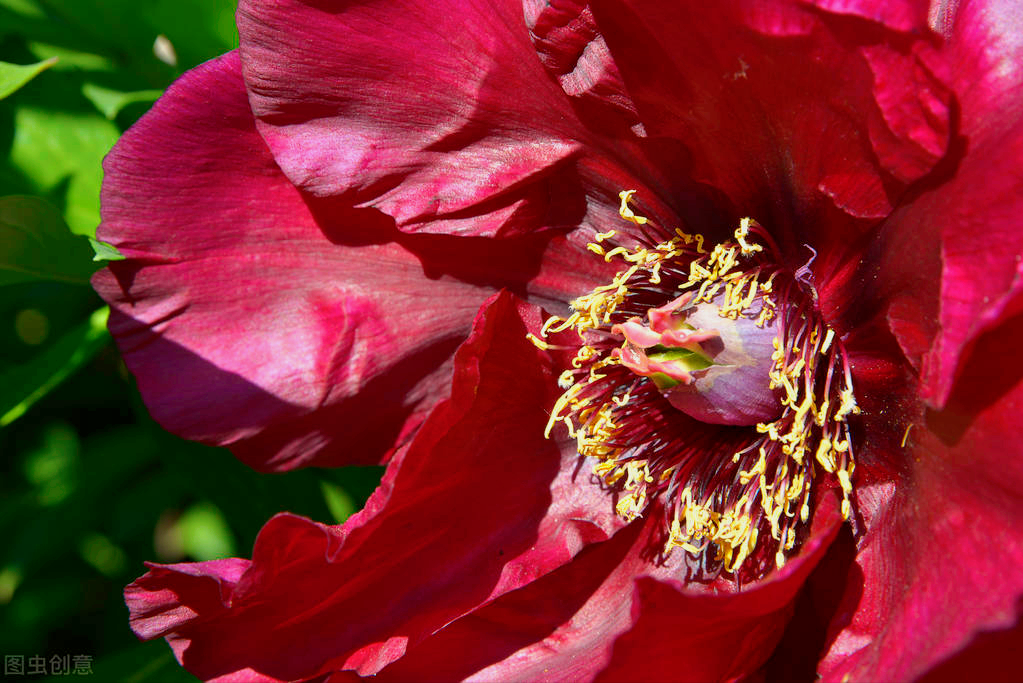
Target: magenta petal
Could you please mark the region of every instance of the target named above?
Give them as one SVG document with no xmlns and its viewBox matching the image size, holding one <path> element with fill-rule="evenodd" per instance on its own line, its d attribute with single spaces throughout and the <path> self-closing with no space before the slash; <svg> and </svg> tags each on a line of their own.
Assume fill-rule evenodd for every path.
<svg viewBox="0 0 1023 683">
<path fill-rule="evenodd" d="M 501 293 L 483 311 L 471 336 L 457 354 L 452 399 L 439 405 L 406 450 L 393 460 L 381 485 L 364 510 L 340 527 L 323 526 L 292 515 L 279 515 L 268 523 L 256 541 L 251 565 L 219 601 L 207 600 L 195 617 L 170 623 L 183 665 L 204 680 L 250 670 L 279 679 L 304 678 L 335 670 L 354 669 L 364 675 L 376 672 L 442 626 L 505 593 L 525 585 L 570 560 L 587 544 L 605 539 L 622 526 L 602 490 L 575 480 L 576 454 L 569 448 L 559 458 L 558 447 L 542 436 L 554 388 L 548 361 L 525 337 L 527 329 L 539 330 L 540 313 Z M 205 565 L 157 568 L 138 581 L 129 593 L 135 610 L 157 600 L 140 592 L 162 596 L 194 594 L 209 582 Z M 162 609 L 173 611 L 172 600 L 162 599 Z M 143 634 L 166 633 L 148 628 Z"/>
<path fill-rule="evenodd" d="M 1023 446 L 1019 438 L 1019 417 L 1023 408 L 1023 364 L 1018 353 L 1018 340 L 1023 331 L 1023 317 L 1017 315 L 1011 322 L 985 335 L 978 344 L 945 408 L 942 412 L 927 411 L 907 435 L 907 448 L 897 455 L 908 470 L 895 481 L 858 489 L 857 502 L 868 530 L 860 541 L 855 565 L 846 579 L 847 588 L 841 612 L 850 614 L 834 625 L 839 629 L 820 670 L 826 680 L 912 680 L 969 644 L 978 632 L 1014 626 L 1023 590 L 1023 543 L 1018 526 L 1023 514 Z"/>
<path fill-rule="evenodd" d="M 320 197 L 340 196 L 364 206 L 373 206 L 394 217 L 402 231 L 471 235 L 505 235 L 545 226 L 562 175 L 574 173 L 561 167 L 581 148 L 575 137 L 582 131 L 563 94 L 538 63 L 523 22 L 521 4 L 508 0 L 484 4 L 455 0 L 349 3 L 336 1 L 282 0 L 271 2 L 241 1 L 238 19 L 245 78 L 262 134 L 285 174 L 300 188 Z"/>
<path fill-rule="evenodd" d="M 165 427 L 185 437 L 231 447 L 240 458 L 260 469 L 283 470 L 301 465 L 375 461 L 422 419 L 424 411 L 447 392 L 451 353 L 466 332 L 480 302 L 490 293 L 471 272 L 462 280 L 443 275 L 473 259 L 477 244 L 431 246 L 427 241 L 404 247 L 386 238 L 400 235 L 374 212 L 327 207 L 314 213 L 278 170 L 255 129 L 234 53 L 187 73 L 115 147 L 107 159 L 100 238 L 115 244 L 127 258 L 95 276 L 95 288 L 112 305 L 111 329 L 154 417 Z M 516 269 L 522 247 L 504 247 L 502 268 Z M 556 291 L 572 278 L 546 278 L 543 285 Z M 535 274 L 543 244 L 529 246 Z M 490 265 L 488 278 L 501 270 Z"/>
<path fill-rule="evenodd" d="M 921 0 L 885 0 L 881 3 L 877 0 L 802 0 L 807 4 L 838 14 L 868 19 L 900 31 L 909 32 L 921 32 L 926 30 L 928 25 L 929 3 Z"/>
</svg>

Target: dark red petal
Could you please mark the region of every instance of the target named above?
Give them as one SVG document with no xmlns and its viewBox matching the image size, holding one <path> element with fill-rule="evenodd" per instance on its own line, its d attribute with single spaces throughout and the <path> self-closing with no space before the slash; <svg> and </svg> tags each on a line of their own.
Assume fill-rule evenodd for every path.
<svg viewBox="0 0 1023 683">
<path fill-rule="evenodd" d="M 583 0 L 524 0 L 525 21 L 541 62 L 563 89 L 580 119 L 592 130 L 608 134 L 628 137 L 646 135 L 634 104 L 626 90 L 619 71 L 597 26 L 588 3 Z"/>
<path fill-rule="evenodd" d="M 679 551 L 661 566 L 652 562 L 650 552 L 663 520 L 656 511 L 605 542 L 587 548 L 566 565 L 446 626 L 378 675 L 382 682 L 413 680 L 575 681 L 598 680 L 656 681 L 714 680 L 751 671 L 766 659 L 785 625 L 793 595 L 829 544 L 840 524 L 836 501 L 829 497 L 818 510 L 810 539 L 784 569 L 739 593 L 717 593 L 710 587 L 679 584 Z"/>
<path fill-rule="evenodd" d="M 744 215 L 753 215 L 777 236 L 791 230 L 819 244 L 825 227 L 846 224 L 818 220 L 829 202 L 852 217 L 871 219 L 887 215 L 905 187 L 891 177 L 917 179 L 936 160 L 930 138 L 947 128 L 947 118 L 905 98 L 906 86 L 935 89 L 939 104 L 941 91 L 915 55 L 872 54 L 876 73 L 861 48 L 885 38 L 884 27 L 851 22 L 848 18 L 781 3 L 733 2 L 710 6 L 663 2 L 616 2 L 600 0 L 593 3 L 595 16 L 649 136 L 663 135 L 682 140 L 692 152 L 693 178 L 725 192 Z"/>
<path fill-rule="evenodd" d="M 505 595 L 446 626 L 378 674 L 382 682 L 480 680 L 509 681 L 590 681 L 608 660 L 613 640 L 628 622 L 634 575 L 653 568 L 639 553 L 650 540 L 641 521 L 616 534 L 611 540 L 586 547 L 573 561 Z"/>
<path fill-rule="evenodd" d="M 953 82 L 960 111 L 957 138 L 958 165 L 950 170 L 946 182 L 915 200 L 900 219 L 899 229 L 926 241 L 930 224 L 938 224 L 941 249 L 940 333 L 924 364 L 925 396 L 936 407 L 943 405 L 974 342 L 985 332 L 1023 309 L 1023 238 L 1019 218 L 1023 210 L 1019 170 L 1023 163 L 1023 43 L 1020 39 L 1023 22 L 1018 3 L 1010 1 L 962 3 L 955 14 L 951 39 L 938 54 Z"/>
<path fill-rule="evenodd" d="M 556 386 L 546 358 L 524 336 L 541 325 L 540 313 L 501 293 L 481 313 L 472 334 L 457 355 L 451 400 L 438 405 L 407 449 L 393 460 L 381 485 L 362 511 L 341 527 L 323 526 L 293 515 L 278 515 L 267 524 L 256 541 L 251 566 L 218 604 L 202 603 L 209 611 L 162 626 L 183 643 L 178 654 L 184 666 L 204 680 L 248 670 L 281 679 L 304 678 L 335 670 L 354 669 L 363 675 L 375 673 L 425 637 L 468 612 L 547 573 L 571 559 L 587 544 L 605 539 L 621 526 L 602 490 L 582 483 L 589 475 L 577 473 L 575 452 L 567 449 L 559 458 L 558 447 L 542 437 Z M 134 615 L 155 599 L 145 594 L 188 595 L 208 580 L 204 564 L 193 568 L 163 567 L 141 578 L 128 593 Z"/>
<path fill-rule="evenodd" d="M 131 627 L 140 638 L 147 639 L 166 636 L 184 625 L 216 614 L 223 609 L 225 600 L 251 563 L 246 559 L 230 558 L 194 564 L 149 565 L 150 570 L 146 575 L 127 587 L 125 591 L 125 598 L 131 610 Z M 185 590 L 178 592 L 164 586 L 167 578 L 178 574 L 196 579 L 180 583 Z"/>
<path fill-rule="evenodd" d="M 789 559 L 785 566 L 738 593 L 714 593 L 664 576 L 639 580 L 633 595 L 632 627 L 616 641 L 610 663 L 597 679 L 601 681 L 714 681 L 742 679 L 754 672 L 765 663 L 783 634 L 797 592 L 832 542 L 841 524 L 836 498 L 829 495 L 823 497 L 815 512 L 810 534 L 795 557 Z"/>
<path fill-rule="evenodd" d="M 985 631 L 976 635 L 968 647 L 942 662 L 920 679 L 918 683 L 959 683 L 963 681 L 970 681 L 986 683 L 1018 683 L 1020 674 L 1018 653 L 1023 649 L 1023 628 L 1018 619 L 1015 627 L 1008 629 Z"/>
<path fill-rule="evenodd" d="M 454 0 L 348 3 L 337 0 L 241 1 L 238 22 L 245 77 L 262 134 L 285 174 L 299 187 L 319 197 L 340 196 L 365 206 L 371 205 L 394 217 L 402 231 L 468 235 L 507 235 L 551 224 L 552 198 L 574 173 L 567 162 L 580 150 L 579 126 L 563 92 L 554 84 L 538 62 L 522 18 L 522 6 L 513 0 L 482 3 Z"/>
<path fill-rule="evenodd" d="M 281 174 L 256 131 L 234 53 L 187 73 L 119 143 L 107 158 L 100 235 L 129 257 L 95 276 L 95 287 L 112 306 L 110 327 L 154 417 L 167 428 L 186 437 L 231 447 L 240 458 L 258 469 L 282 470 L 302 465 L 376 461 L 420 421 L 433 402 L 447 393 L 451 353 L 467 332 L 477 308 L 495 283 L 535 280 L 538 296 L 554 299 L 573 297 L 594 269 L 573 267 L 585 248 L 563 240 L 550 249 L 555 266 L 564 270 L 540 269 L 546 241 L 526 237 L 497 245 L 485 240 L 403 235 L 382 215 L 344 205 L 307 203 Z"/>
<path fill-rule="evenodd" d="M 1023 332 L 1023 316 L 1018 316 L 982 337 L 944 410 L 923 412 L 906 437 L 906 448 L 894 454 L 903 465 L 895 480 L 857 488 L 857 507 L 863 514 L 866 533 L 859 542 L 858 558 L 845 579 L 846 589 L 838 619 L 832 626 L 836 636 L 820 669 L 826 680 L 912 680 L 969 644 L 976 632 L 1011 627 L 1016 623 L 1018 602 L 1023 594 L 1023 539 L 1018 528 L 1023 512 L 1023 446 L 1019 439 L 1019 417 L 1023 408 L 1023 364 L 1017 342 Z"/>
</svg>

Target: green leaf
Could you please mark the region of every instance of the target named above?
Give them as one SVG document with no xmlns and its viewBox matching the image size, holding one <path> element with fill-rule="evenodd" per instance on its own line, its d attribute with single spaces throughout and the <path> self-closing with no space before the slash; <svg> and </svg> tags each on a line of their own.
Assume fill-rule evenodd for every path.
<svg viewBox="0 0 1023 683">
<path fill-rule="evenodd" d="M 45 13 L 36 1 L 32 0 L 0 0 L 0 8 L 4 8 L 14 12 L 35 18 L 41 18 L 45 17 Z"/>
<path fill-rule="evenodd" d="M 0 99 L 4 99 L 22 87 L 40 73 L 55 64 L 57 60 L 52 58 L 28 65 L 17 65 L 4 62 L 0 62 Z"/>
<path fill-rule="evenodd" d="M 163 94 L 161 90 L 154 89 L 131 92 L 123 92 L 87 82 L 82 85 L 82 94 L 93 103 L 100 112 L 109 120 L 114 120 L 120 111 L 129 105 L 137 103 L 152 103 Z"/>
<path fill-rule="evenodd" d="M 46 201 L 36 197 L 12 196 L 0 198 L 0 285 L 37 280 L 46 280 L 82 284 L 87 284 L 94 269 L 88 242 L 70 232 L 59 211 Z"/>
<path fill-rule="evenodd" d="M 94 236 L 99 222 L 99 196 L 102 179 L 102 160 L 119 136 L 119 128 L 103 116 L 91 110 L 91 105 L 78 93 L 73 93 L 84 109 L 78 110 L 52 108 L 49 102 L 19 104 L 14 115 L 14 136 L 10 154 L 10 163 L 18 173 L 28 180 L 34 194 L 56 195 L 55 200 L 64 202 L 67 222 L 73 233 Z"/>
<path fill-rule="evenodd" d="M 334 519 L 335 523 L 342 523 L 346 520 L 359 509 L 356 503 L 348 492 L 336 484 L 326 481 L 321 481 L 320 485 L 324 500 Z"/>
<path fill-rule="evenodd" d="M 78 547 L 81 558 L 100 573 L 113 580 L 117 580 L 124 571 L 127 565 L 127 556 L 123 549 L 102 534 L 95 532 L 88 532 L 79 540 Z"/>
<path fill-rule="evenodd" d="M 66 37 L 58 42 L 48 35 L 49 42 L 66 44 L 73 40 L 77 47 L 99 54 L 127 57 L 132 67 L 150 75 L 162 72 L 172 73 L 189 68 L 238 46 L 233 13 L 236 4 L 235 0 L 149 0 L 142 4 L 134 0 L 47 0 L 43 4 L 51 24 L 65 29 Z M 160 62 L 154 53 L 154 41 L 162 34 L 172 45 L 177 56 L 176 69 Z"/>
<path fill-rule="evenodd" d="M 225 449 L 216 449 L 185 441 L 164 432 L 159 432 L 162 441 L 154 451 L 183 488 L 212 503 L 221 511 L 230 528 L 237 547 L 250 548 L 258 532 L 270 517 L 283 510 L 321 521 L 330 521 L 332 515 L 321 494 L 318 473 L 310 469 L 271 475 L 258 473 L 239 461 Z"/>
<path fill-rule="evenodd" d="M 102 241 L 90 237 L 89 241 L 93 249 L 94 253 L 93 261 L 99 262 L 104 261 L 113 261 L 124 260 L 126 257 L 119 252 L 114 246 Z"/>
<path fill-rule="evenodd" d="M 208 501 L 202 501 L 189 507 L 177 521 L 177 528 L 184 551 L 195 560 L 202 561 L 236 556 L 234 537 L 223 514 L 216 505 Z"/>
<path fill-rule="evenodd" d="M 105 325 L 110 310 L 105 307 L 94 312 L 87 321 L 74 328 L 27 363 L 12 367 L 0 374 L 0 428 L 7 426 L 19 418 L 35 403 L 93 357 L 110 340 Z"/>
<path fill-rule="evenodd" d="M 116 71 L 116 65 L 111 58 L 86 51 L 72 49 L 67 47 L 34 40 L 28 42 L 27 47 L 32 54 L 39 59 L 56 59 L 55 72 L 69 71 L 74 72 L 78 71 L 112 73 Z"/>
</svg>

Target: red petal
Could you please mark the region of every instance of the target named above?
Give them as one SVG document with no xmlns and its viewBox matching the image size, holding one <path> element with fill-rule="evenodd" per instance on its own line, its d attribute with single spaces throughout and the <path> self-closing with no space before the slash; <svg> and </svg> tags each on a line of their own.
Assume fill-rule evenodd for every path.
<svg viewBox="0 0 1023 683">
<path fill-rule="evenodd" d="M 646 135 L 634 104 L 626 90 L 619 71 L 597 26 L 589 5 L 582 0 L 524 0 L 525 21 L 541 62 L 568 95 L 577 114 L 591 130 L 626 137 Z"/>
<path fill-rule="evenodd" d="M 1023 43 L 1020 39 L 1022 23 L 1017 2 L 964 3 L 954 18 L 952 37 L 940 55 L 954 77 L 954 88 L 961 111 L 957 138 L 958 166 L 951 168 L 948 180 L 914 201 L 901 218 L 898 229 L 926 241 L 931 223 L 939 226 L 942 264 L 940 310 L 941 331 L 929 355 L 924 359 L 925 397 L 937 408 L 944 403 L 973 344 L 981 334 L 1023 310 L 1023 232 L 1019 227 L 1019 217 L 1023 211 L 1023 195 L 1020 191 L 1019 169 L 1023 163 Z"/>
<path fill-rule="evenodd" d="M 238 20 L 245 75 L 260 128 L 279 165 L 296 185 L 318 196 L 338 196 L 378 208 L 394 217 L 402 231 L 471 235 L 506 235 L 550 224 L 551 201 L 574 172 L 566 162 L 581 149 L 576 134 L 581 130 L 561 90 L 553 83 L 538 62 L 523 22 L 521 5 L 511 0 L 482 4 L 462 0 L 349 3 L 326 0 L 280 0 L 272 2 L 241 1 Z"/>
<path fill-rule="evenodd" d="M 805 541 L 796 557 L 790 558 L 784 567 L 738 593 L 715 593 L 665 577 L 643 579 L 638 582 L 633 596 L 632 627 L 616 641 L 611 662 L 597 679 L 603 681 L 688 681 L 735 680 L 748 676 L 765 663 L 782 635 L 791 612 L 795 595 L 834 539 L 841 522 L 835 497 L 828 495 L 815 511 L 810 537 Z"/>
<path fill-rule="evenodd" d="M 839 525 L 836 503 L 831 499 L 817 511 L 812 537 L 784 569 L 739 593 L 717 593 L 705 587 L 677 583 L 679 552 L 664 566 L 651 562 L 648 553 L 661 520 L 655 513 L 605 542 L 586 549 L 570 563 L 452 623 L 379 674 L 382 681 L 420 680 L 567 681 L 594 680 L 715 680 L 755 669 L 768 655 L 784 627 L 793 595 L 828 546 Z"/>
<path fill-rule="evenodd" d="M 433 236 L 408 237 L 397 232 L 383 215 L 338 204 L 306 202 L 278 170 L 254 128 L 235 53 L 188 72 L 118 144 L 107 158 L 100 237 L 114 244 L 129 258 L 96 275 L 95 287 L 113 307 L 110 327 L 152 413 L 163 426 L 185 437 L 231 447 L 239 457 L 258 469 L 281 470 L 301 466 L 375 461 L 422 420 L 426 410 L 447 393 L 451 353 L 466 333 L 479 305 L 495 284 L 534 281 L 539 297 L 565 300 L 602 278 L 582 255 L 584 248 L 562 239 L 550 248 L 554 268 L 540 269 L 546 240 L 533 237 L 495 243 Z"/>
<path fill-rule="evenodd" d="M 1018 529 L 1023 510 L 1023 446 L 1019 439 L 1019 416 L 1023 410 L 1023 366 L 1018 351 L 1018 340 L 1023 331 L 1023 315 L 987 334 L 979 341 L 945 410 L 926 412 L 908 434 L 906 450 L 896 454 L 905 469 L 894 482 L 858 488 L 857 499 L 867 530 L 859 545 L 857 560 L 849 574 L 841 612 L 851 614 L 832 626 L 839 631 L 820 669 L 826 680 L 911 680 L 968 644 L 976 632 L 1009 627 L 1016 623 L 1018 603 L 1023 593 L 1023 540 Z"/>
<path fill-rule="evenodd" d="M 875 78 L 859 46 L 878 40 L 864 25 L 851 25 L 843 18 L 801 9 L 794 5 L 734 2 L 711 7 L 662 2 L 626 3 L 628 10 L 607 2 L 594 2 L 595 15 L 649 135 L 664 135 L 682 140 L 692 150 L 694 178 L 727 193 L 742 213 L 755 216 L 778 236 L 786 229 L 816 235 L 815 243 L 820 243 L 822 200 L 826 197 L 851 217 L 876 218 L 887 215 L 903 187 L 888 182 L 888 174 L 897 171 L 904 177 L 918 176 L 927 161 L 910 133 L 934 126 L 938 132 L 946 122 L 922 118 L 924 111 L 899 98 L 907 82 L 916 85 L 918 64 L 912 57 L 898 61 L 899 77 Z M 895 125 L 877 140 L 885 146 L 879 160 L 868 131 L 868 121 L 876 131 Z"/>
<path fill-rule="evenodd" d="M 457 356 L 452 398 L 437 408 L 402 455 L 396 457 L 366 509 L 340 527 L 327 527 L 290 515 L 278 515 L 266 525 L 255 544 L 252 565 L 219 603 L 203 602 L 206 612 L 162 626 L 183 643 L 179 655 L 184 666 L 204 680 L 250 669 L 275 678 L 295 679 L 346 668 L 372 674 L 403 654 L 406 649 L 458 617 L 564 564 L 589 543 L 605 539 L 621 526 L 604 492 L 577 479 L 575 450 L 568 449 L 559 459 L 557 447 L 542 436 L 555 386 L 546 358 L 525 339 L 526 331 L 540 327 L 539 311 L 519 307 L 508 294 L 494 298 Z M 205 564 L 193 568 L 157 568 L 128 590 L 129 605 L 137 619 L 145 619 L 148 594 L 188 596 L 207 583 Z"/>
<path fill-rule="evenodd" d="M 609 659 L 613 640 L 629 622 L 629 603 L 635 574 L 654 568 L 638 554 L 650 539 L 639 522 L 604 542 L 586 548 L 571 562 L 453 622 L 378 674 L 382 681 L 451 681 L 464 679 L 498 681 L 572 681 L 591 680 Z"/>
</svg>

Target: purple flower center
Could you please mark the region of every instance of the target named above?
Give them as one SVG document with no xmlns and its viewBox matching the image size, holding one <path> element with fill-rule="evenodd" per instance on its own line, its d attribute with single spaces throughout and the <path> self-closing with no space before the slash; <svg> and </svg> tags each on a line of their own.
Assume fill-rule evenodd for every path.
<svg viewBox="0 0 1023 683">
<path fill-rule="evenodd" d="M 544 324 L 543 335 L 574 338 L 575 356 L 558 381 L 564 392 L 553 408 L 546 435 L 561 421 L 583 457 L 595 459 L 593 471 L 614 496 L 617 514 L 630 521 L 656 508 L 664 513 L 664 554 L 680 547 L 688 553 L 691 576 L 710 578 L 723 571 L 755 578 L 783 565 L 787 554 L 796 546 L 810 516 L 815 482 L 822 473 L 830 477 L 830 487 L 842 489 L 842 516 L 849 519 L 854 463 L 847 417 L 857 412 L 845 350 L 816 308 L 816 297 L 806 279 L 783 268 L 772 240 L 754 220 L 743 219 L 733 239 L 705 251 L 703 237 L 678 231 L 661 241 L 650 237 L 656 231 L 628 205 L 634 191 L 622 192 L 621 217 L 644 230 L 631 246 L 615 243 L 616 231 L 599 234 L 589 249 L 606 260 L 621 258 L 627 266 L 610 282 L 573 301 L 569 317 L 553 317 Z M 539 347 L 553 346 L 534 337 Z"/>
</svg>

